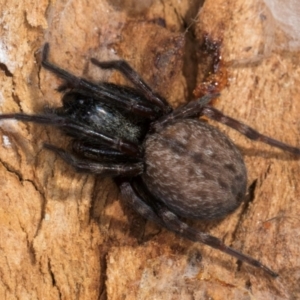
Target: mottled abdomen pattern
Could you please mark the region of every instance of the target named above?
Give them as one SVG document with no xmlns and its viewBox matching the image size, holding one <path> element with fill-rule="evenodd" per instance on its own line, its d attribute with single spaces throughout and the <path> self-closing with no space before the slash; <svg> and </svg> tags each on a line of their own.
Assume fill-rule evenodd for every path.
<svg viewBox="0 0 300 300">
<path fill-rule="evenodd" d="M 147 187 L 152 194 L 163 202 L 172 211 L 182 217 L 202 219 L 210 219 L 221 218 L 236 209 L 243 199 L 246 191 L 247 173 L 242 156 L 231 140 L 217 129 L 202 121 L 190 119 L 183 119 L 169 125 L 159 132 L 148 136 L 145 142 L 145 164 L 146 170 L 142 177 Z"/>
</svg>

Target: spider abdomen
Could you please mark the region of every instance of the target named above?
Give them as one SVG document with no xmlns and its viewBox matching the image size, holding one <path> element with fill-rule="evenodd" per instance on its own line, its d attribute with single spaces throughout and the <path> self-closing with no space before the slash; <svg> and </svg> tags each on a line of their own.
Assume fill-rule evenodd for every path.
<svg viewBox="0 0 300 300">
<path fill-rule="evenodd" d="M 247 175 L 243 158 L 231 140 L 218 130 L 203 121 L 190 119 L 176 121 L 159 132 L 148 136 L 145 142 L 145 160 L 146 170 L 142 177 L 150 192 L 158 199 L 164 202 L 169 209 L 182 217 L 202 219 L 213 219 L 223 217 L 237 208 L 243 199 L 246 191 Z"/>
</svg>

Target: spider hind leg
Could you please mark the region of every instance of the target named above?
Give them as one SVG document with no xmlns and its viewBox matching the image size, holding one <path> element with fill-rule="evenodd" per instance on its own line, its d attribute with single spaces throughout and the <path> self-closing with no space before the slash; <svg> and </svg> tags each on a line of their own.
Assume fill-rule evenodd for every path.
<svg viewBox="0 0 300 300">
<path fill-rule="evenodd" d="M 139 213 L 144 217 L 161 225 L 171 231 L 179 235 L 192 241 L 202 243 L 219 250 L 253 266 L 263 270 L 273 277 L 277 277 L 279 275 L 257 260 L 232 248 L 225 245 L 220 239 L 195 229 L 180 220 L 177 215 L 172 212 L 163 204 L 152 197 L 151 196 L 148 191 L 144 191 L 145 193 L 142 198 L 140 193 L 138 196 L 135 190 L 134 191 L 133 185 L 128 182 L 124 182 L 120 184 L 121 192 L 124 199 Z"/>
<path fill-rule="evenodd" d="M 269 145 L 291 153 L 296 155 L 300 155 L 300 148 L 294 147 L 282 142 L 262 134 L 259 132 L 237 120 L 225 115 L 220 111 L 208 105 L 202 109 L 202 114 L 213 120 L 217 121 L 230 127 L 234 129 L 242 134 L 248 138 L 255 141 L 259 141 Z"/>
</svg>

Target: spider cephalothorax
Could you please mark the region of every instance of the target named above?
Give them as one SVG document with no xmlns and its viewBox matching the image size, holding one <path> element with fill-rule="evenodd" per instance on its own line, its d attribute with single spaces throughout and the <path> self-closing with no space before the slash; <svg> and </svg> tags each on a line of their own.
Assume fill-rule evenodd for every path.
<svg viewBox="0 0 300 300">
<path fill-rule="evenodd" d="M 169 105 L 166 100 L 155 93 L 125 61 L 100 62 L 95 59 L 91 60 L 93 64 L 101 68 L 118 70 L 130 80 L 135 88 L 126 87 L 105 82 L 95 83 L 75 76 L 48 61 L 49 44 L 45 44 L 43 52 L 42 66 L 63 79 L 65 83 L 58 89 L 65 93 L 62 99 L 62 107 L 50 109 L 41 114 L 28 115 L 24 114 L 1 114 L 0 119 L 15 119 L 27 122 L 34 122 L 58 127 L 73 139 L 73 146 L 70 152 L 52 145 L 45 144 L 46 148 L 56 153 L 79 171 L 114 177 L 121 190 L 122 198 L 134 209 L 145 218 L 155 222 L 191 240 L 203 243 L 218 249 L 254 266 L 258 267 L 275 277 L 276 273 L 258 261 L 225 245 L 222 241 L 212 236 L 194 229 L 181 221 L 180 217 L 199 219 L 214 219 L 224 217 L 238 207 L 245 195 L 247 180 L 246 169 L 241 155 L 231 140 L 218 130 L 200 119 L 199 116 L 205 116 L 230 126 L 251 139 L 258 140 L 300 156 L 300 149 L 283 143 L 263 135 L 238 121 L 226 116 L 208 104 L 216 95 L 202 97 L 174 110 Z"/>
</svg>

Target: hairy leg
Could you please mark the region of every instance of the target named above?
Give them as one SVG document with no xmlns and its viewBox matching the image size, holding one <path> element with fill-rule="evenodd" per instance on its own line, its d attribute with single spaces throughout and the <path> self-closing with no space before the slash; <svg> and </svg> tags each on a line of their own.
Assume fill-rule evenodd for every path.
<svg viewBox="0 0 300 300">
<path fill-rule="evenodd" d="M 277 277 L 279 275 L 257 260 L 234 249 L 225 245 L 220 239 L 203 232 L 196 230 L 180 220 L 174 213 L 170 211 L 160 202 L 156 200 L 148 193 L 142 197 L 138 196 L 132 186 L 129 182 L 124 182 L 120 184 L 121 193 L 124 199 L 140 214 L 147 219 L 155 222 L 181 236 L 195 242 L 199 242 L 221 251 L 234 257 L 255 267 L 262 269 L 273 277 Z"/>
<path fill-rule="evenodd" d="M 72 149 L 74 152 L 82 157 L 102 162 L 104 161 L 119 162 L 123 162 L 128 161 L 130 160 L 129 156 L 116 150 L 110 149 L 99 144 L 84 142 L 80 140 L 74 140 L 72 144 Z"/>
<path fill-rule="evenodd" d="M 146 219 L 158 224 L 162 226 L 164 226 L 162 221 L 156 214 L 151 207 L 138 196 L 134 190 L 131 184 L 127 181 L 124 181 L 118 184 L 121 192 L 122 197 L 130 207 Z"/>
<path fill-rule="evenodd" d="M 170 106 L 165 99 L 156 94 L 152 90 L 144 81 L 139 75 L 126 61 L 122 60 L 117 60 L 111 61 L 101 62 L 92 57 L 91 62 L 97 66 L 103 69 L 115 69 L 122 73 L 125 77 L 131 81 L 134 85 L 142 94 L 142 95 L 152 103 L 158 106 L 164 113 L 168 113 L 172 110 Z"/>
<path fill-rule="evenodd" d="M 219 239 L 206 233 L 199 231 L 189 226 L 185 223 L 180 220 L 175 214 L 170 211 L 165 207 L 161 205 L 157 211 L 158 216 L 164 221 L 165 227 L 174 232 L 178 234 L 195 242 L 200 242 L 207 245 L 211 247 L 219 250 L 234 257 L 255 267 L 262 269 L 273 277 L 277 277 L 279 275 L 273 271 L 259 261 L 230 247 L 227 246 Z"/>
<path fill-rule="evenodd" d="M 294 154 L 300 155 L 300 148 L 294 147 L 269 137 L 262 134 L 250 127 L 237 120 L 225 115 L 218 110 L 210 106 L 205 106 L 202 111 L 202 114 L 210 118 L 228 126 L 236 130 L 250 139 L 253 140 L 262 142 L 274 147 L 276 147 Z"/>
<path fill-rule="evenodd" d="M 75 168 L 77 172 L 82 172 L 91 173 L 103 176 L 108 176 L 112 177 L 119 176 L 130 176 L 128 177 L 136 176 L 142 173 L 144 168 L 143 163 L 104 163 L 96 162 L 86 159 L 80 159 L 76 157 L 62 149 L 52 145 L 46 144 L 45 143 L 44 147 L 49 150 L 57 154 L 66 162 Z"/>
<path fill-rule="evenodd" d="M 176 109 L 171 113 L 164 116 L 160 118 L 151 126 L 155 131 L 159 131 L 165 127 L 168 124 L 176 120 L 188 118 L 196 117 L 201 114 L 202 111 L 205 106 L 206 105 L 214 98 L 218 97 L 220 95 L 218 94 L 214 94 L 210 95 L 207 95 L 199 99 L 190 102 Z"/>
<path fill-rule="evenodd" d="M 100 102 L 112 105 L 112 104 L 125 110 L 136 114 L 142 116 L 150 118 L 154 118 L 157 114 L 153 108 L 145 103 L 137 101 L 132 97 L 124 96 L 123 90 L 119 90 L 116 85 L 112 85 L 105 83 L 99 83 L 97 84 L 76 76 L 61 68 L 48 61 L 49 49 L 49 44 L 45 44 L 43 51 L 42 60 L 42 66 L 46 69 L 50 71 L 55 74 L 66 82 L 66 83 L 59 87 L 59 92 L 69 88 L 77 89 L 81 89 L 86 91 L 90 94 L 102 100 Z"/>
<path fill-rule="evenodd" d="M 9 119 L 15 119 L 21 121 L 28 122 L 32 122 L 41 124 L 50 125 L 57 127 L 71 135 L 75 135 L 77 138 L 88 139 L 97 143 L 102 143 L 103 145 L 119 151 L 120 152 L 137 158 L 140 154 L 139 146 L 129 141 L 121 139 L 108 136 L 95 131 L 88 127 L 84 127 L 82 124 L 78 124 L 74 122 L 67 118 L 58 116 L 54 114 L 40 115 L 30 115 L 18 113 L 14 114 L 4 114 L 0 115 L 0 120 Z"/>
</svg>

